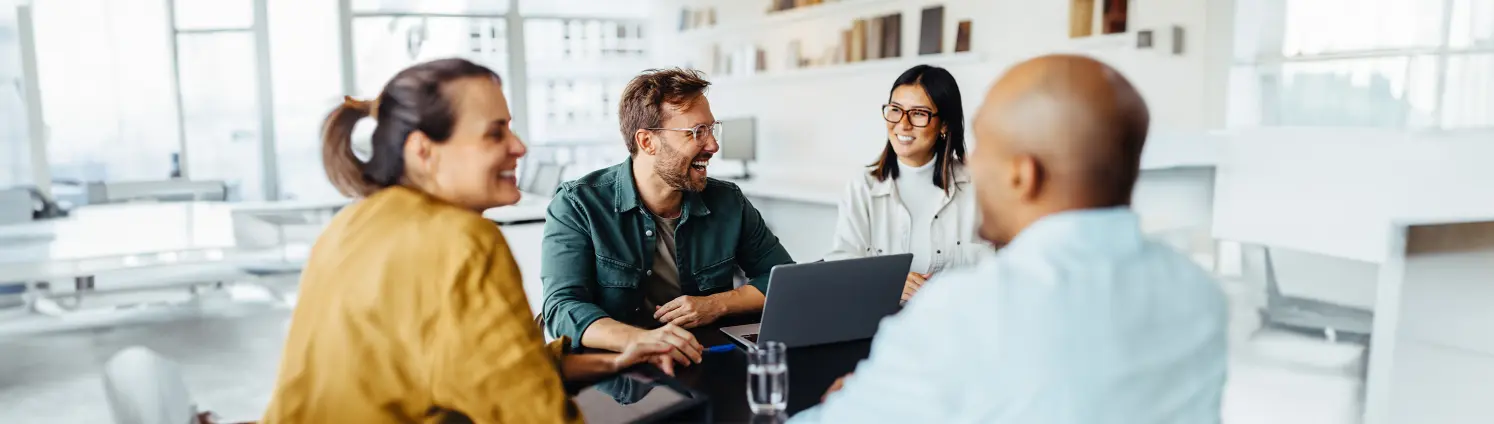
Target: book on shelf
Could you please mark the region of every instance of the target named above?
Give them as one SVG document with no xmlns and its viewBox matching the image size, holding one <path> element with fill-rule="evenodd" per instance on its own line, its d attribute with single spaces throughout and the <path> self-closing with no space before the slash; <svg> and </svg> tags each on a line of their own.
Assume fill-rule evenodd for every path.
<svg viewBox="0 0 1494 424">
<path fill-rule="evenodd" d="M 970 51 L 972 25 L 972 20 L 961 20 L 958 25 L 957 33 L 954 51 L 957 52 L 966 52 Z"/>
<path fill-rule="evenodd" d="M 942 53 L 943 49 L 942 40 L 942 32 L 944 17 L 944 8 L 942 5 L 923 9 L 922 13 L 919 55 L 937 54 Z"/>
<path fill-rule="evenodd" d="M 841 62 L 848 63 L 853 61 L 851 45 L 852 46 L 853 29 L 841 30 L 841 41 L 839 47 L 841 51 Z"/>
<path fill-rule="evenodd" d="M 856 20 L 853 25 L 851 41 L 851 62 L 858 62 L 866 59 L 866 40 L 867 26 L 865 20 Z"/>
<path fill-rule="evenodd" d="M 882 58 L 896 58 L 902 56 L 901 51 L 901 23 L 902 13 L 884 16 L 885 23 L 883 25 L 883 42 L 882 40 L 883 53 Z"/>
<path fill-rule="evenodd" d="M 868 30 L 866 34 L 867 56 L 867 60 L 884 58 L 883 51 L 883 27 L 885 20 L 880 17 L 868 19 Z"/>
</svg>

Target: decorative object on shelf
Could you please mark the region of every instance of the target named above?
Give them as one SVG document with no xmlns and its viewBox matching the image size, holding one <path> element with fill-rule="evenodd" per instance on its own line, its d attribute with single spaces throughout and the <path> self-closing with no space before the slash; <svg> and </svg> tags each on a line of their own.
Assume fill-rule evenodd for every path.
<svg viewBox="0 0 1494 424">
<path fill-rule="evenodd" d="M 681 10 L 681 21 L 679 27 L 679 31 L 684 31 L 712 27 L 716 25 L 717 21 L 715 7 L 700 9 L 692 9 L 686 8 Z"/>
<path fill-rule="evenodd" d="M 1180 26 L 1175 25 L 1171 27 L 1172 37 L 1172 53 L 1175 55 L 1184 55 L 1184 44 L 1185 38 L 1184 29 Z"/>
<path fill-rule="evenodd" d="M 1150 49 L 1154 46 L 1153 34 L 1153 30 L 1142 30 L 1137 32 L 1137 43 L 1136 47 L 1139 49 Z"/>
<path fill-rule="evenodd" d="M 804 7 L 813 6 L 839 0 L 774 0 L 770 2 L 769 13 L 781 12 Z"/>
<path fill-rule="evenodd" d="M 970 51 L 972 24 L 972 20 L 961 20 L 958 25 L 956 41 L 954 52 L 966 52 Z"/>
<path fill-rule="evenodd" d="M 1095 8 L 1095 0 L 1071 0 L 1070 5 L 1070 38 L 1078 38 L 1087 37 L 1093 34 L 1093 16 Z"/>
<path fill-rule="evenodd" d="M 944 7 L 941 5 L 923 9 L 922 14 L 919 49 L 919 55 L 938 54 L 943 52 L 943 35 Z"/>
<path fill-rule="evenodd" d="M 1128 15 L 1128 0 L 1104 0 L 1104 10 L 1102 34 L 1109 34 L 1123 33 L 1127 31 Z"/>
</svg>

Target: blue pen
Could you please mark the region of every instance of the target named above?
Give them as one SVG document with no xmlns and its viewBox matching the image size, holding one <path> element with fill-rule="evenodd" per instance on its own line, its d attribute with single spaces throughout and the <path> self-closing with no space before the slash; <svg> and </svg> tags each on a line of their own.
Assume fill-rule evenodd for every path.
<svg viewBox="0 0 1494 424">
<path fill-rule="evenodd" d="M 735 346 L 731 344 L 724 344 L 706 348 L 704 351 L 706 353 L 722 353 L 729 352 L 735 349 Z"/>
</svg>

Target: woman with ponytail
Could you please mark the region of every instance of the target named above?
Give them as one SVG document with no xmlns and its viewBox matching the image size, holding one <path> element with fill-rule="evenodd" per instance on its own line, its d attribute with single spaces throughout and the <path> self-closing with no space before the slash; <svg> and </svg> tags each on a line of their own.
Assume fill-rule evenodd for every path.
<svg viewBox="0 0 1494 424">
<path fill-rule="evenodd" d="M 329 179 L 343 194 L 360 199 L 339 213 L 320 236 L 305 267 L 274 393 L 263 423 L 378 423 L 431 422 L 525 423 L 581 422 L 562 385 L 563 380 L 595 378 L 645 361 L 672 370 L 669 345 L 637 343 L 620 354 L 565 354 L 566 339 L 546 346 L 526 300 L 517 266 L 501 231 L 480 212 L 520 200 L 513 170 L 527 148 L 509 126 L 511 117 L 497 73 L 462 59 L 445 59 L 415 65 L 395 75 L 376 99 L 364 101 L 349 98 L 328 115 L 323 130 L 323 163 Z M 373 119 L 372 155 L 364 162 L 352 150 L 352 130 L 367 117 Z"/>
<path fill-rule="evenodd" d="M 884 150 L 868 171 L 859 171 L 849 184 L 839 206 L 839 216 L 832 251 L 824 259 L 831 260 L 894 254 L 913 253 L 913 259 L 902 296 L 904 303 L 933 275 L 947 269 L 973 264 L 990 247 L 977 236 L 978 216 L 969 178 L 965 171 L 964 118 L 959 88 L 951 74 L 942 68 L 918 64 L 895 79 L 887 103 L 879 107 L 886 129 Z"/>
</svg>

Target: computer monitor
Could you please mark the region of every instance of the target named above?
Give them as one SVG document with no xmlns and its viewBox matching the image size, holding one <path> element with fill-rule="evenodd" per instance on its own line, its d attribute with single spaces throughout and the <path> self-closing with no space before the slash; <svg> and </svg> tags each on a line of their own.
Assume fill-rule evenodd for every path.
<svg viewBox="0 0 1494 424">
<path fill-rule="evenodd" d="M 755 159 L 756 147 L 756 120 L 752 117 L 722 120 L 723 130 L 720 151 L 722 158 L 730 160 L 739 160 L 743 162 L 743 171 L 744 177 L 748 177 L 747 164 Z"/>
</svg>

